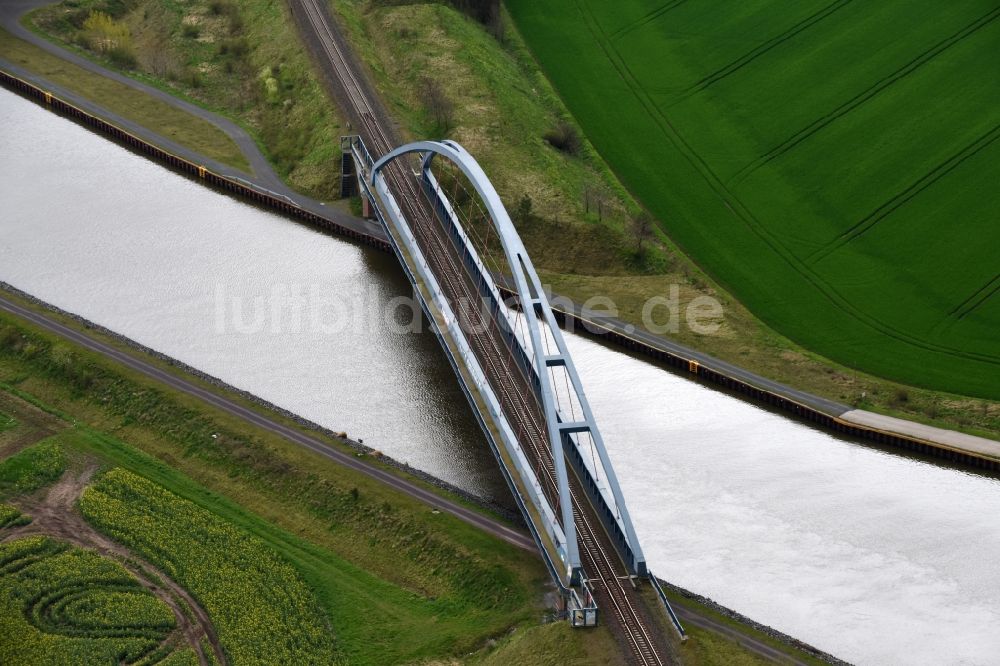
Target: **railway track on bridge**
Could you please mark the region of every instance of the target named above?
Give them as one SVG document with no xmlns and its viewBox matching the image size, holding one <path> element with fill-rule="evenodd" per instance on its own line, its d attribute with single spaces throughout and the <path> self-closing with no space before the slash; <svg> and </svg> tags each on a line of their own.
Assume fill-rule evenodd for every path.
<svg viewBox="0 0 1000 666">
<path fill-rule="evenodd" d="M 384 169 L 390 189 L 410 223 L 423 253 L 429 262 L 494 390 L 525 451 L 530 452 L 535 471 L 551 504 L 558 511 L 558 484 L 541 406 L 523 369 L 514 359 L 497 321 L 477 307 L 482 299 L 474 277 L 455 253 L 452 241 L 445 233 L 414 174 L 406 169 L 404 160 L 396 160 Z M 584 493 L 575 475 L 570 479 L 573 512 L 585 573 L 591 577 L 585 583 L 598 601 L 604 620 L 619 637 L 630 661 L 643 666 L 663 666 L 670 663 L 665 638 L 653 632 L 633 583 Z M 315 0 L 299 0 L 298 4 L 350 105 L 359 132 L 375 158 L 392 150 L 396 141 L 385 125 L 384 114 L 363 83 L 323 7 Z"/>
</svg>

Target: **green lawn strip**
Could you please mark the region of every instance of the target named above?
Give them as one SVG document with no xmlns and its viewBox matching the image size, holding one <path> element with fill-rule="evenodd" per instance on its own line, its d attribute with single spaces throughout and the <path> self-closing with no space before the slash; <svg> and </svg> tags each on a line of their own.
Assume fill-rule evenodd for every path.
<svg viewBox="0 0 1000 666">
<path fill-rule="evenodd" d="M 132 662 L 153 651 L 175 626 L 174 615 L 164 603 L 145 590 L 120 563 L 42 536 L 30 536 L 0 544 L 0 662 L 7 664 L 63 664 Z"/>
<path fill-rule="evenodd" d="M 133 89 L 126 85 L 90 72 L 65 61 L 0 29 L 0 56 L 54 83 L 64 87 L 119 115 L 154 131 L 206 156 L 244 171 L 249 171 L 249 164 L 235 143 L 218 128 L 210 123 Z"/>
<path fill-rule="evenodd" d="M 508 666 L 512 664 L 538 666 L 561 666 L 565 664 L 587 664 L 592 665 L 621 663 L 621 655 L 615 647 L 615 639 L 606 625 L 585 629 L 575 629 L 566 622 L 554 622 L 547 624 L 519 629 L 497 641 L 494 647 L 480 655 L 473 656 L 468 662 L 472 666 Z"/>
<path fill-rule="evenodd" d="M 966 2 L 897 20 L 881 5 L 848 6 L 798 32 L 792 10 L 760 0 L 727 15 L 708 5 L 670 7 L 661 21 L 652 0 L 632 0 L 614 7 L 587 0 L 562 0 L 544 7 L 514 0 L 508 5 L 527 40 L 592 141 L 630 189 L 663 221 L 666 230 L 722 284 L 776 330 L 827 357 L 908 384 L 994 399 L 1000 395 L 995 336 L 981 335 L 982 326 L 996 328 L 996 310 L 989 305 L 946 327 L 948 311 L 995 275 L 976 220 L 984 219 L 978 208 L 942 242 L 920 243 L 939 234 L 924 227 L 910 238 L 912 225 L 941 206 L 956 212 L 950 193 L 965 192 L 965 199 L 989 205 L 996 194 L 983 186 L 997 162 L 973 178 L 941 168 L 960 147 L 996 123 L 996 87 L 981 85 L 981 68 L 968 67 L 995 37 L 995 24 L 974 32 L 856 108 L 803 144 L 762 166 L 743 187 L 732 173 L 826 111 L 920 58 L 920 53 L 980 16 L 982 7 Z M 913 189 L 915 196 L 858 243 L 847 244 L 820 261 L 810 254 L 823 249 L 810 234 L 829 239 L 925 177 L 934 179 L 934 187 Z M 890 49 L 854 49 L 878 54 L 845 72 L 840 57 L 846 43 L 883 44 L 887 29 L 908 36 Z M 700 92 L 686 89 L 724 69 L 728 61 L 734 68 Z M 943 77 L 957 86 L 945 105 L 935 94 Z M 940 127 L 949 117 L 966 129 L 959 135 Z M 805 17 L 825 10 L 811 4 L 794 9 Z M 754 35 L 755 41 L 727 39 L 729 33 Z M 994 155 L 999 142 L 994 140 L 979 152 Z M 649 24 L 620 25 L 645 14 Z M 810 76 L 826 85 L 794 85 Z M 659 29 L 663 20 L 676 28 L 668 34 Z"/>
<path fill-rule="evenodd" d="M 825 662 L 788 644 L 723 614 L 695 600 L 666 590 L 667 597 L 673 606 L 686 608 L 712 620 L 736 630 L 770 646 L 803 662 L 820 666 Z M 696 654 L 701 661 L 693 661 L 697 664 L 728 664 L 724 657 L 720 662 L 715 656 L 747 654 L 745 649 L 727 638 L 682 621 L 690 639 L 683 649 Z M 647 603 L 657 603 L 656 609 L 660 608 L 658 600 L 653 597 L 650 589 L 645 596 Z M 754 660 L 746 663 L 771 663 L 755 655 L 751 655 Z M 712 659 L 707 659 L 707 655 L 711 655 Z"/>
<path fill-rule="evenodd" d="M 749 651 L 730 639 L 695 627 L 688 627 L 688 640 L 681 649 L 682 658 L 687 666 L 766 666 L 772 664 L 772 661 Z"/>
</svg>

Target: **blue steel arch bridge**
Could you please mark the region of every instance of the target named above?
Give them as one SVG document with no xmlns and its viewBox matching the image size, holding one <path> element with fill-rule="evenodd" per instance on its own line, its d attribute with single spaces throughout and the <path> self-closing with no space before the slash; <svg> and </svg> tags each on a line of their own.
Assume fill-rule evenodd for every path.
<svg viewBox="0 0 1000 666">
<path fill-rule="evenodd" d="M 651 586 L 669 623 L 683 640 L 685 632 L 648 567 L 593 414 L 534 267 L 493 185 L 472 156 L 454 141 L 420 142 L 397 147 L 389 120 L 320 2 L 305 0 L 300 19 L 313 35 L 319 54 L 359 135 L 344 138 L 344 183 L 354 179 L 367 208 L 382 224 L 483 430 L 560 594 L 567 619 L 580 628 L 603 622 L 618 636 L 633 663 L 662 666 L 674 661 L 656 609 L 641 602 L 639 589 Z M 503 301 L 501 283 L 516 295 L 514 307 Z"/>
<path fill-rule="evenodd" d="M 374 142 L 380 157 L 375 160 L 361 136 L 344 137 L 345 154 L 353 157 L 353 174 L 372 214 L 380 220 L 485 434 L 563 600 L 566 617 L 575 626 L 583 627 L 605 622 L 618 635 L 637 664 L 670 664 L 668 642 L 650 612 L 665 612 L 668 621 L 683 638 L 684 632 L 647 564 L 600 431 L 538 275 L 502 201 L 481 167 L 467 151 L 453 141 L 422 141 L 391 149 L 376 133 Z M 648 584 L 655 590 L 661 609 L 650 609 L 639 600 L 639 587 Z"/>
</svg>

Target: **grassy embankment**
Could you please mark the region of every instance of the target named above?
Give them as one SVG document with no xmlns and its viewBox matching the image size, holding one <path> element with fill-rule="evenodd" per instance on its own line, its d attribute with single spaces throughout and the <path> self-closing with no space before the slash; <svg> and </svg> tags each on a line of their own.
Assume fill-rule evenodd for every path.
<svg viewBox="0 0 1000 666">
<path fill-rule="evenodd" d="M 42 9 L 28 17 L 28 26 L 102 63 L 237 121 L 252 134 L 280 177 L 292 188 L 319 199 L 332 199 L 339 187 L 341 123 L 323 91 L 297 35 L 286 5 L 265 0 L 192 0 L 188 2 L 156 2 L 152 0 L 73 0 Z M 109 15 L 115 27 L 127 35 L 124 53 L 102 51 L 102 33 L 85 25 L 88 17 L 97 12 Z"/>
<path fill-rule="evenodd" d="M 56 57 L 37 47 L 16 38 L 0 28 L 0 57 L 31 71 L 106 108 L 115 114 L 146 127 L 210 158 L 245 171 L 250 170 L 247 161 L 235 143 L 218 128 L 205 120 L 193 116 L 152 97 L 139 94 L 128 86 L 90 72 Z"/>
<path fill-rule="evenodd" d="M 792 6 L 757 0 L 734 12 L 716 3 L 683 4 L 636 0 L 611 5 L 591 0 L 562 0 L 544 5 L 513 0 L 508 5 L 545 70 L 600 152 L 632 192 L 662 221 L 665 230 L 725 288 L 780 333 L 838 362 L 911 385 L 993 400 L 1000 398 L 999 298 L 994 247 L 1000 239 L 995 220 L 1000 91 L 981 64 L 1000 39 L 997 8 L 975 0 L 914 9 L 903 1 L 872 4 L 809 2 Z M 924 393 L 910 401 L 895 387 L 873 399 L 876 406 L 930 412 Z M 996 431 L 995 409 L 969 400 L 964 423 Z M 961 400 L 942 394 L 940 402 L 957 407 Z M 867 54 L 854 62 L 843 54 Z"/>
<path fill-rule="evenodd" d="M 332 626 L 339 656 L 361 664 L 466 656 L 468 663 L 556 663 L 561 653 L 581 663 L 620 663 L 607 630 L 577 632 L 562 623 L 535 626 L 545 573 L 538 559 L 349 471 L 174 392 L 7 315 L 0 315 L 0 406 L 18 425 L 0 435 L 0 456 L 11 453 L 11 444 L 34 443 L 0 466 L 0 497 L 17 497 L 53 483 L 67 466 L 79 467 L 81 458 L 135 473 L 176 496 L 184 511 L 161 512 L 146 508 L 141 525 L 188 513 L 224 523 L 290 563 L 312 589 Z M 685 648 L 686 664 L 759 663 L 741 647 L 723 639 L 694 632 Z M 131 544 L 153 562 L 164 555 L 126 530 L 115 537 Z M 156 504 L 145 500 L 125 510 L 136 511 Z M 162 371 L 181 374 L 180 370 L 159 362 Z M 259 407 L 227 394 L 252 410 Z M 103 341 L 123 349 L 121 343 L 102 337 Z M 535 655 L 535 661 L 524 662 L 524 655 Z M 64 323 L 75 325 L 72 320 L 56 315 Z"/>
</svg>

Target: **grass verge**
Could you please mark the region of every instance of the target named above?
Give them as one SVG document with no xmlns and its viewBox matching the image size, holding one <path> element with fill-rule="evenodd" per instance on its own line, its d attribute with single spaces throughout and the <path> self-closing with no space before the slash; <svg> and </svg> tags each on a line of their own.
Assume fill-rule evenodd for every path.
<svg viewBox="0 0 1000 666">
<path fill-rule="evenodd" d="M 327 100 L 298 37 L 286 4 L 261 0 L 192 0 L 188 2 L 141 0 L 76 0 L 47 7 L 32 13 L 27 21 L 43 34 L 101 63 L 235 120 L 250 131 L 279 176 L 292 188 L 318 199 L 334 199 L 339 184 L 340 158 L 339 140 L 343 125 Z M 132 57 L 124 60 L 101 50 L 102 38 L 87 26 L 87 18 L 99 13 L 107 15 L 127 43 Z"/>
<path fill-rule="evenodd" d="M 138 92 L 128 86 L 90 72 L 59 58 L 0 29 L 0 56 L 111 111 L 120 116 L 150 129 L 210 158 L 248 172 L 249 164 L 235 143 L 220 129 L 208 122 L 177 109 L 166 103 Z"/>
</svg>

